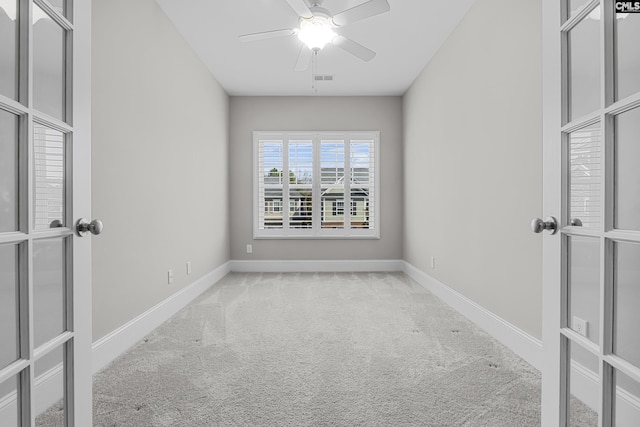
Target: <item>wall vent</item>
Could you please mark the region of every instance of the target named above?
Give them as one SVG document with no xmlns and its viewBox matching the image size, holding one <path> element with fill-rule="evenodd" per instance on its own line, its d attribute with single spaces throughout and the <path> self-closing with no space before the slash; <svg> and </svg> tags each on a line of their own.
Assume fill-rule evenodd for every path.
<svg viewBox="0 0 640 427">
<path fill-rule="evenodd" d="M 314 80 L 317 81 L 332 81 L 335 79 L 335 75 L 322 75 L 316 74 L 318 75 L 314 75 Z"/>
</svg>

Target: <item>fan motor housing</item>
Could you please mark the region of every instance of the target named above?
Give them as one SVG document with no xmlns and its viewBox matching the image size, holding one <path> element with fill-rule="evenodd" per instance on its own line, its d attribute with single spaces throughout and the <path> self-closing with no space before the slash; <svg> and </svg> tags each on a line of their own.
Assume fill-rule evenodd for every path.
<svg viewBox="0 0 640 427">
<path fill-rule="evenodd" d="M 313 7 L 309 7 L 309 9 L 312 13 L 314 17 L 317 16 L 325 18 L 331 21 L 332 15 L 328 10 L 319 6 L 311 6 Z"/>
</svg>

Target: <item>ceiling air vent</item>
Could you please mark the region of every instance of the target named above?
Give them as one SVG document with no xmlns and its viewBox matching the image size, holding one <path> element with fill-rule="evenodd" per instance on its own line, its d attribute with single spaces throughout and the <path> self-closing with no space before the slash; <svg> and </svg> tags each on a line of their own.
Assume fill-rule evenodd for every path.
<svg viewBox="0 0 640 427">
<path fill-rule="evenodd" d="M 335 77 L 335 75 L 314 75 L 314 80 L 317 81 L 333 81 Z"/>
</svg>

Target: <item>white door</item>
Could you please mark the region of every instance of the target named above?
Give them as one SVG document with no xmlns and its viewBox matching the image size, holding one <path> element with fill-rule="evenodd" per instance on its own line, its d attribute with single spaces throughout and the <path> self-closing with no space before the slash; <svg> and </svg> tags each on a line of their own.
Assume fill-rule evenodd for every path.
<svg viewBox="0 0 640 427">
<path fill-rule="evenodd" d="M 91 325 L 90 238 L 79 236 L 75 231 L 76 219 L 82 216 L 90 218 L 90 38 L 91 2 L 82 0 L 0 0 L 0 425 L 9 427 L 42 425 L 91 426 Z"/>
<path fill-rule="evenodd" d="M 640 2 L 604 0 L 543 0 L 544 214 L 557 217 L 557 233 L 553 234 L 552 220 L 536 224 L 543 233 L 544 287 L 543 340 L 545 354 L 543 372 L 543 426 L 639 426 L 640 418 L 640 43 L 640 12 Z"/>
</svg>

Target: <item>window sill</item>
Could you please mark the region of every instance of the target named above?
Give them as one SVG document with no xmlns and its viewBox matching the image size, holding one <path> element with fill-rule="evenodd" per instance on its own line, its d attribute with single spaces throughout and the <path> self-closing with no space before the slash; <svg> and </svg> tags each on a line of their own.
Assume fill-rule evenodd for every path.
<svg viewBox="0 0 640 427">
<path fill-rule="evenodd" d="M 380 240 L 380 235 L 342 235 L 344 236 L 337 235 L 277 235 L 254 235 L 253 238 L 255 240 Z"/>
</svg>

